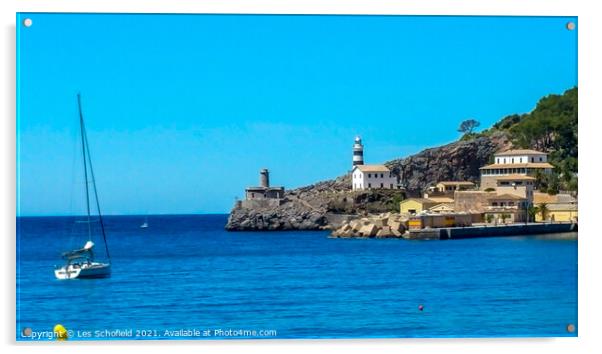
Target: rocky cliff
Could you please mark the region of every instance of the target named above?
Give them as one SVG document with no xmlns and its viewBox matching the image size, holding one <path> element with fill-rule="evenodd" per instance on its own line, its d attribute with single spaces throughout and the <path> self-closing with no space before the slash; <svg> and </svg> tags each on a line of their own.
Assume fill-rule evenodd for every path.
<svg viewBox="0 0 602 354">
<path fill-rule="evenodd" d="M 399 201 L 408 196 L 419 196 L 425 188 L 442 180 L 465 180 L 477 182 L 479 178 L 479 167 L 488 164 L 496 151 L 509 149 L 511 144 L 506 133 L 495 133 L 489 136 L 484 136 L 465 141 L 459 141 L 439 147 L 427 149 L 409 157 L 393 160 L 385 163 L 399 178 L 404 190 L 376 190 L 356 192 L 351 191 L 351 180 L 349 175 L 303 187 L 287 191 L 281 205 L 273 207 L 246 208 L 236 205 L 231 212 L 225 229 L 231 230 L 312 230 L 338 227 L 348 220 L 373 213 L 382 213 L 398 210 Z"/>
<path fill-rule="evenodd" d="M 480 175 L 479 168 L 492 162 L 493 154 L 498 151 L 508 150 L 512 145 L 508 136 L 501 131 L 488 136 L 484 136 L 466 141 L 459 141 L 438 147 L 426 149 L 414 155 L 385 163 L 400 179 L 402 185 L 411 196 L 419 196 L 425 188 L 438 182 L 454 180 L 478 182 Z"/>
</svg>

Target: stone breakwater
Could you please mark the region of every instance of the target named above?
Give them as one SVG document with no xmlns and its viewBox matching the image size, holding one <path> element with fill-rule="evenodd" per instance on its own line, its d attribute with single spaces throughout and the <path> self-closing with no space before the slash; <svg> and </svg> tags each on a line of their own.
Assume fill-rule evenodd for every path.
<svg viewBox="0 0 602 354">
<path fill-rule="evenodd" d="M 339 227 L 333 230 L 331 236 L 338 238 L 397 238 L 402 237 L 406 233 L 408 216 L 394 213 L 383 213 L 385 214 L 371 215 L 345 222 Z"/>
</svg>

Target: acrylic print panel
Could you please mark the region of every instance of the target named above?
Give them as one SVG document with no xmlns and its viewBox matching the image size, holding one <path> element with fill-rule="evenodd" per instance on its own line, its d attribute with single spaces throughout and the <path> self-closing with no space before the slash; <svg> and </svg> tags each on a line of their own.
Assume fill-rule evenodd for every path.
<svg viewBox="0 0 602 354">
<path fill-rule="evenodd" d="M 401 337 L 556 337 L 577 336 L 577 17 L 496 17 L 74 14 L 24 13 L 17 14 L 18 179 L 17 236 L 17 341 L 58 340 L 362 338 Z"/>
</svg>

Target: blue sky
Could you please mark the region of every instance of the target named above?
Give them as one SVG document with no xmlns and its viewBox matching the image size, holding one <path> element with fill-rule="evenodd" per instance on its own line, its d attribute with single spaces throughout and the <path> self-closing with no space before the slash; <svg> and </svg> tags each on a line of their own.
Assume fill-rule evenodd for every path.
<svg viewBox="0 0 602 354">
<path fill-rule="evenodd" d="M 81 94 L 101 205 L 105 214 L 200 213 L 228 212 L 236 197 L 242 197 L 245 186 L 257 184 L 259 168 L 270 168 L 272 184 L 293 188 L 344 174 L 350 168 L 353 139 L 357 133 L 364 139 L 366 163 L 379 163 L 458 139 L 457 127 L 463 119 L 476 118 L 484 129 L 505 115 L 531 111 L 539 98 L 577 85 L 577 30 L 567 31 L 565 24 L 577 18 L 509 17 L 300 16 L 201 15 L 18 14 L 17 19 L 18 137 L 18 215 L 61 215 L 82 213 L 76 94 Z M 19 25 L 26 16 L 34 22 L 30 28 Z"/>
</svg>

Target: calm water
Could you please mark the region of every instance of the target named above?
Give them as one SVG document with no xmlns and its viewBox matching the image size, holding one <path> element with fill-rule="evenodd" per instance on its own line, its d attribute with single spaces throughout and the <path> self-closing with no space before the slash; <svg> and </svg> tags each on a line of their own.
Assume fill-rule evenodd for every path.
<svg viewBox="0 0 602 354">
<path fill-rule="evenodd" d="M 28 326 L 35 332 L 50 331 L 60 322 L 80 340 L 87 330 L 100 338 L 133 339 L 125 330 L 132 329 L 132 337 L 153 339 L 176 338 L 176 334 L 191 335 L 195 338 L 241 338 L 241 332 L 226 332 L 231 329 L 253 331 L 276 330 L 276 338 L 389 337 L 573 336 L 565 330 L 568 324 L 577 324 L 577 243 L 575 235 L 496 238 L 444 241 L 371 240 L 329 239 L 326 232 L 224 232 L 225 215 L 198 216 L 150 216 L 148 229 L 139 229 L 144 217 L 107 217 L 106 222 L 113 269 L 110 279 L 59 281 L 54 278 L 53 266 L 61 263 L 59 255 L 69 247 L 81 247 L 85 241 L 72 232 L 73 218 L 21 218 L 17 220 L 17 339 L 22 341 L 21 331 Z M 95 332 L 122 329 L 121 338 L 117 332 Z M 198 329 L 196 334 L 182 330 Z"/>
</svg>

